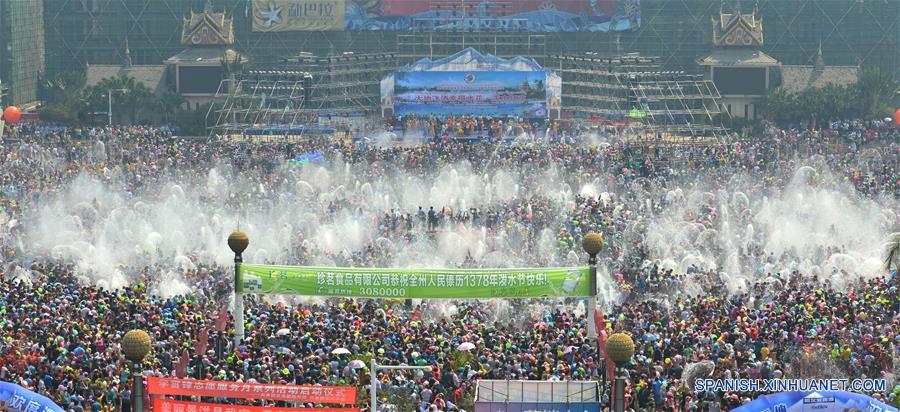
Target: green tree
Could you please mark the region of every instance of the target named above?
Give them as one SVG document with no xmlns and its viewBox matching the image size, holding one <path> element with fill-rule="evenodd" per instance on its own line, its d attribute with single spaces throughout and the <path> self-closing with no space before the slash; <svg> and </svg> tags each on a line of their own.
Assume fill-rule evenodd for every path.
<svg viewBox="0 0 900 412">
<path fill-rule="evenodd" d="M 172 92 L 165 92 L 158 102 L 159 108 L 164 117 L 165 124 L 169 124 L 170 120 L 174 120 L 179 109 L 183 106 L 186 101 L 180 94 Z"/>
<path fill-rule="evenodd" d="M 232 51 L 226 50 L 223 54 L 221 60 L 221 65 L 226 78 L 231 78 L 231 76 L 242 72 L 243 68 L 243 63 L 239 55 Z"/>
<path fill-rule="evenodd" d="M 146 85 L 141 82 L 136 81 L 133 77 L 123 75 L 102 79 L 98 84 L 94 86 L 91 92 L 94 94 L 112 92 L 112 97 L 113 113 L 120 113 L 124 112 L 129 114 L 129 120 L 133 123 L 138 122 L 137 109 L 149 105 L 153 98 L 153 93 Z"/>
<path fill-rule="evenodd" d="M 883 70 L 878 66 L 868 66 L 861 69 L 858 76 L 857 86 L 860 96 L 860 106 L 862 115 L 868 118 L 881 117 L 886 114 L 890 114 L 890 104 L 898 90 L 898 84 L 891 73 Z"/>
<path fill-rule="evenodd" d="M 206 135 L 206 115 L 209 109 L 209 104 L 199 106 L 199 109 L 183 109 L 178 111 L 176 115 L 176 124 L 179 129 L 179 134 L 183 136 L 199 136 Z"/>
<path fill-rule="evenodd" d="M 900 232 L 891 235 L 886 248 L 885 269 L 889 271 L 893 270 L 900 270 Z"/>
<path fill-rule="evenodd" d="M 858 85 L 845 86 L 839 85 L 827 85 L 821 88 L 812 88 L 797 92 L 789 92 L 781 88 L 770 91 L 761 103 L 760 110 L 764 117 L 777 123 L 795 123 L 802 120 L 811 120 L 826 121 L 832 118 L 841 118 L 858 116 L 860 112 L 860 91 Z"/>
<path fill-rule="evenodd" d="M 54 123 L 66 125 L 72 125 L 77 123 L 78 119 L 74 112 L 68 110 L 61 105 L 55 104 L 45 107 L 40 113 L 40 119 L 44 121 Z"/>
<path fill-rule="evenodd" d="M 79 101 L 78 105 L 79 109 L 79 120 L 83 123 L 91 123 L 94 119 L 92 113 L 105 112 L 108 110 L 108 101 L 107 90 L 96 87 L 88 87 L 79 94 Z"/>
<path fill-rule="evenodd" d="M 84 72 L 72 71 L 68 71 L 59 73 L 50 79 L 44 81 L 43 86 L 46 92 L 47 97 L 49 104 L 58 104 L 66 107 L 70 107 L 77 102 L 80 93 L 86 83 L 86 78 Z"/>
<path fill-rule="evenodd" d="M 83 108 L 81 97 L 81 92 L 85 85 L 86 79 L 84 73 L 76 71 L 68 71 L 60 73 L 49 79 L 44 80 L 42 85 L 45 91 L 46 101 L 47 104 L 41 115 L 42 120 L 63 124 L 71 125 L 77 123 Z"/>
</svg>

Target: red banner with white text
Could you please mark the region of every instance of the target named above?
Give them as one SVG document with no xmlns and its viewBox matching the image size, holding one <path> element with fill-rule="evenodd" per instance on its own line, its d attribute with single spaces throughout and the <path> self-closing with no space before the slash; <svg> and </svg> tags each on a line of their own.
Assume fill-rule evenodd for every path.
<svg viewBox="0 0 900 412">
<path fill-rule="evenodd" d="M 152 377 L 148 377 L 148 393 L 152 395 L 175 395 L 273 400 L 335 404 L 356 404 L 357 389 L 353 387 L 284 385 L 220 381 Z"/>
<path fill-rule="evenodd" d="M 155 398 L 153 404 L 153 411 L 156 412 L 359 412 L 359 408 L 286 408 L 233 405 L 180 401 L 161 398 Z"/>
</svg>

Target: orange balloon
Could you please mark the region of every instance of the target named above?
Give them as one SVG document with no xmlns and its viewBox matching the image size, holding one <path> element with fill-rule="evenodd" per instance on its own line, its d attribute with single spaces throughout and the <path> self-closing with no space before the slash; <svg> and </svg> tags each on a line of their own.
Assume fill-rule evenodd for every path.
<svg viewBox="0 0 900 412">
<path fill-rule="evenodd" d="M 900 108 L 898 108 L 895 113 L 895 122 L 899 127 L 900 125 Z"/>
<path fill-rule="evenodd" d="M 3 118 L 6 122 L 10 124 L 14 124 L 18 122 L 21 116 L 20 109 L 14 106 L 8 106 L 3 113 Z"/>
</svg>

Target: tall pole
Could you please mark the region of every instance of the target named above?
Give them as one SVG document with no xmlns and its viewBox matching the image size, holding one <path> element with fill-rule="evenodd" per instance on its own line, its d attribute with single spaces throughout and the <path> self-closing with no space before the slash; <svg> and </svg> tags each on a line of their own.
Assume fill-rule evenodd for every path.
<svg viewBox="0 0 900 412">
<path fill-rule="evenodd" d="M 598 338 L 599 331 L 597 330 L 596 319 L 597 288 L 598 284 L 597 273 L 597 255 L 603 250 L 604 244 L 604 240 L 602 235 L 598 233 L 587 233 L 582 240 L 582 246 L 584 251 L 588 254 L 589 272 L 590 292 L 586 306 L 587 314 L 586 318 L 587 324 L 587 338 L 593 341 L 596 346 L 597 359 L 599 365 L 605 365 L 606 360 L 600 358 L 601 351 L 600 342 Z M 603 390 L 606 391 L 605 376 L 601 376 L 601 382 L 603 382 Z M 600 368 L 601 372 L 605 375 L 605 368 Z"/>
<path fill-rule="evenodd" d="M 429 366 L 406 366 L 402 365 L 398 366 L 379 366 L 373 356 L 370 362 L 370 412 L 376 412 L 377 404 L 377 372 L 379 369 L 392 370 L 424 370 L 429 371 L 433 369 Z"/>
<path fill-rule="evenodd" d="M 607 342 L 606 351 L 607 355 L 615 364 L 616 376 L 614 380 L 612 410 L 614 412 L 624 412 L 625 406 L 625 379 L 622 375 L 622 368 L 632 359 L 634 352 L 634 344 L 633 340 L 629 335 L 622 333 L 615 333 L 608 338 Z"/>
<path fill-rule="evenodd" d="M 113 121 L 112 104 L 112 94 L 110 94 L 114 91 L 122 92 L 126 92 L 127 90 L 128 89 L 124 89 L 120 88 L 121 89 L 108 89 L 108 125 L 112 125 Z"/>
<path fill-rule="evenodd" d="M 376 412 L 377 408 L 377 397 L 376 393 L 377 389 L 377 364 L 374 355 L 371 360 L 370 369 L 370 412 Z"/>
<path fill-rule="evenodd" d="M 625 406 L 625 378 L 623 377 L 619 367 L 616 367 L 617 371 L 616 376 L 614 384 L 614 391 L 613 412 L 624 412 Z"/>
<path fill-rule="evenodd" d="M 144 400 L 143 389 L 143 372 L 140 364 L 132 361 L 133 394 L 132 395 L 133 412 L 144 412 L 143 402 Z"/>
<path fill-rule="evenodd" d="M 235 271 L 234 276 L 234 288 L 235 292 L 234 307 L 235 328 L 234 349 L 237 349 L 244 337 L 244 317 L 242 285 L 240 278 L 240 267 L 242 263 L 242 254 L 236 254 L 234 260 Z"/>
<path fill-rule="evenodd" d="M 587 338 L 596 340 L 598 336 L 598 332 L 596 326 L 596 320 L 597 280 L 597 256 L 602 250 L 604 246 L 604 240 L 602 235 L 598 233 L 587 233 L 582 240 L 582 246 L 585 252 L 588 254 L 590 291 L 587 304 Z"/>
<path fill-rule="evenodd" d="M 112 90 L 108 88 L 108 125 L 112 126 L 112 95 L 111 97 Z"/>
<path fill-rule="evenodd" d="M 591 294 L 588 298 L 587 310 L 589 314 L 588 321 L 589 319 L 587 331 L 588 338 L 596 341 L 598 334 L 596 326 L 596 314 L 597 288 L 597 259 L 596 254 L 589 255 L 590 287 Z"/>
<path fill-rule="evenodd" d="M 122 337 L 121 344 L 123 353 L 127 361 L 129 361 L 131 366 L 131 376 L 133 380 L 133 386 L 132 403 L 134 412 L 144 412 L 143 397 L 144 396 L 142 363 L 152 346 L 152 340 L 148 334 L 142 330 L 131 330 Z"/>
<path fill-rule="evenodd" d="M 227 243 L 231 249 L 235 254 L 234 261 L 234 308 L 235 332 L 233 349 L 236 350 L 241 343 L 244 337 L 243 289 L 240 272 L 240 267 L 243 261 L 242 254 L 246 249 L 249 244 L 249 238 L 246 233 L 239 231 L 235 231 L 229 235 Z"/>
</svg>

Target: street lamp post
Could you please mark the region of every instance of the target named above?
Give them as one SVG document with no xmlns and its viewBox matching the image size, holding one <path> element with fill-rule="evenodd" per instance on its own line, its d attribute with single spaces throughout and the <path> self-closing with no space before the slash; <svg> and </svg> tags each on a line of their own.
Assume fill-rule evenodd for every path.
<svg viewBox="0 0 900 412">
<path fill-rule="evenodd" d="M 629 335 L 622 333 L 615 333 L 608 338 L 606 349 L 607 354 L 616 366 L 616 376 L 614 384 L 613 397 L 613 412 L 624 412 L 624 402 L 625 380 L 621 373 L 622 368 L 633 356 L 635 348 L 634 342 Z"/>
<path fill-rule="evenodd" d="M 112 109 L 112 93 L 113 91 L 124 92 L 128 90 L 126 89 L 109 89 L 107 90 L 108 98 L 108 125 L 112 125 L 113 120 Z"/>
<path fill-rule="evenodd" d="M 597 256 L 602 250 L 604 246 L 604 241 L 603 236 L 597 233 L 589 233 L 582 238 L 582 246 L 585 252 L 589 254 L 590 280 L 590 295 L 587 302 L 588 322 L 587 328 L 588 338 L 596 341 L 598 334 L 595 323 L 595 315 L 597 295 Z"/>
<path fill-rule="evenodd" d="M 239 231 L 235 231 L 229 235 L 227 243 L 235 255 L 234 260 L 234 312 L 235 326 L 234 349 L 237 349 L 244 337 L 243 304 L 243 290 L 240 273 L 240 267 L 242 263 L 242 254 L 249 245 L 249 238 L 246 233 Z"/>
<path fill-rule="evenodd" d="M 131 362 L 131 373 L 133 381 L 132 410 L 136 412 L 143 412 L 143 373 L 141 365 L 144 359 L 151 349 L 151 338 L 145 331 L 136 329 L 130 331 L 125 334 L 121 341 L 122 350 L 127 360 Z"/>
<path fill-rule="evenodd" d="M 370 364 L 370 412 L 376 412 L 377 408 L 377 375 L 379 369 L 384 370 L 431 370 L 431 366 L 386 366 L 378 365 L 373 357 Z"/>
</svg>

